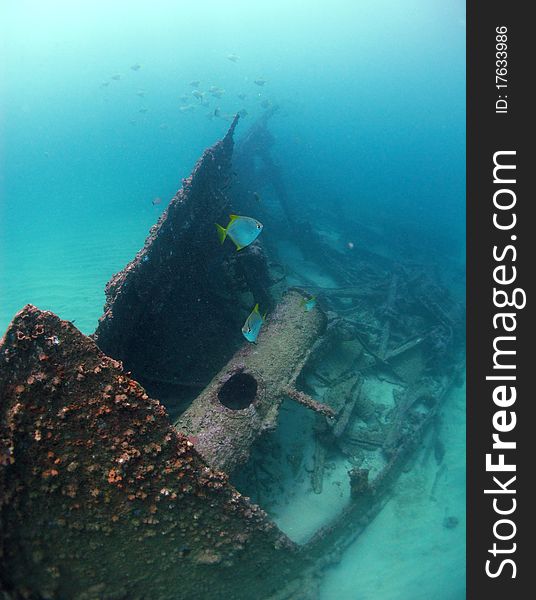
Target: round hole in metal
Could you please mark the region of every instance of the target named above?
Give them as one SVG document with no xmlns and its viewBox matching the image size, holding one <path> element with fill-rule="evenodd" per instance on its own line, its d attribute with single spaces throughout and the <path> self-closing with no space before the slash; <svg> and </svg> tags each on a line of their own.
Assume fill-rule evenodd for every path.
<svg viewBox="0 0 536 600">
<path fill-rule="evenodd" d="M 241 410 L 246 408 L 254 401 L 257 391 L 258 386 L 256 378 L 248 373 L 241 372 L 233 375 L 223 384 L 218 393 L 218 399 L 224 406 L 232 410 Z"/>
</svg>

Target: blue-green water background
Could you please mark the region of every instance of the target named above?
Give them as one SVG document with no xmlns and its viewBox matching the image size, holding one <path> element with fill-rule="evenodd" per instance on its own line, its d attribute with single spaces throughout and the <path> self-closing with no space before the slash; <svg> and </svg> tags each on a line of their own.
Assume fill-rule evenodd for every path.
<svg viewBox="0 0 536 600">
<path fill-rule="evenodd" d="M 226 114 L 245 108 L 250 115 L 239 125 L 238 136 L 261 111 L 260 103 L 267 99 L 280 104 L 282 113 L 271 124 L 278 143 L 274 150 L 295 204 L 320 219 L 325 211 L 345 213 L 374 224 L 374 219 L 386 215 L 411 237 L 433 241 L 454 262 L 463 265 L 465 225 L 465 6 L 464 1 L 416 0 L 285 0 L 218 0 L 133 2 L 93 0 L 1 0 L 0 9 L 0 325 L 2 332 L 16 311 L 29 302 L 74 321 L 84 333 L 92 332 L 102 311 L 105 283 L 135 255 L 152 225 L 204 149 L 222 136 L 229 124 L 220 119 L 208 119 L 205 114 L 217 106 Z M 437 566 L 435 598 L 461 598 L 464 547 L 460 536 L 450 565 Z M 180 95 L 191 94 L 190 80 L 200 79 L 202 90 L 214 84 L 226 90 L 220 101 L 211 97 L 211 107 L 180 113 Z M 325 598 L 420 598 L 416 590 L 359 596 L 350 567 L 341 592 L 325 590 Z M 458 419 L 459 456 L 463 458 L 463 419 Z M 440 584 L 451 569 L 456 584 Z M 165 201 L 158 207 L 150 202 L 157 195 Z M 241 58 L 235 63 L 225 58 L 233 52 Z M 261 88 L 252 82 L 261 77 L 268 82 Z"/>
</svg>

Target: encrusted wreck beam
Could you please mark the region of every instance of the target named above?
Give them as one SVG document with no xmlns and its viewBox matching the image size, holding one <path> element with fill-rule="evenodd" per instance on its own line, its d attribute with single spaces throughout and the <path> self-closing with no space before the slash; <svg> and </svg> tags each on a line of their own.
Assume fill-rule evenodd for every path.
<svg viewBox="0 0 536 600">
<path fill-rule="evenodd" d="M 82 334 L 70 323 L 29 305 L 16 316 L 0 343 L 0 589 L 10 590 L 18 598 L 66 598 L 84 600 L 130 599 L 183 600 L 194 598 L 201 600 L 250 600 L 253 588 L 258 599 L 266 598 L 300 569 L 305 559 L 258 507 L 251 504 L 228 483 L 227 475 L 208 467 L 188 438 L 179 434 L 169 423 L 164 406 L 148 397 L 144 389 L 124 373 L 119 362 L 104 355 L 92 340 Z"/>
<path fill-rule="evenodd" d="M 289 398 L 306 407 L 329 418 L 333 418 L 335 415 L 335 411 L 329 406 L 315 400 L 311 397 L 303 392 L 289 386 L 283 389 L 284 392 Z"/>
<path fill-rule="evenodd" d="M 384 453 L 389 456 L 395 451 L 404 435 L 411 429 L 412 419 L 408 419 L 408 414 L 414 405 L 419 402 L 424 402 L 431 405 L 436 411 L 451 385 L 451 380 L 445 377 L 434 379 L 423 377 L 405 389 L 401 399 L 397 403 L 396 411 L 389 426 L 389 430 L 384 441 L 383 446 Z"/>
<path fill-rule="evenodd" d="M 387 353 L 385 357 L 385 361 L 389 362 L 393 359 L 413 349 L 423 342 L 426 338 L 426 335 L 415 337 L 405 342 Z"/>
<path fill-rule="evenodd" d="M 237 465 L 246 461 L 253 443 L 262 432 L 275 427 L 280 405 L 289 390 L 294 384 L 309 356 L 311 347 L 325 328 L 325 316 L 318 306 L 307 313 L 303 307 L 303 295 L 295 291 L 290 291 L 269 317 L 260 333 L 257 344 L 245 344 L 216 376 L 203 392 L 196 398 L 175 424 L 178 430 L 184 433 L 194 440 L 195 447 L 212 467 L 231 473 Z"/>
<path fill-rule="evenodd" d="M 345 400 L 346 400 L 344 405 L 333 425 L 333 434 L 338 438 L 342 436 L 346 430 L 353 412 L 362 392 L 363 379 L 362 375 L 358 375 L 354 384 Z"/>
<path fill-rule="evenodd" d="M 245 288 L 265 307 L 269 303 L 268 274 L 263 253 L 253 245 L 238 253 L 230 242 L 221 247 L 215 231 L 214 223 L 227 224 L 230 201 L 226 191 L 230 185 L 232 174 L 233 133 L 237 124 L 238 116 L 223 139 L 206 151 L 151 231 L 143 247 L 129 264 L 112 278 L 106 287 L 106 305 L 94 337 L 100 348 L 110 356 L 123 361 L 125 368 L 160 399 L 171 396 L 192 398 L 231 356 L 243 340 L 239 330 L 245 317 L 238 307 Z"/>
</svg>

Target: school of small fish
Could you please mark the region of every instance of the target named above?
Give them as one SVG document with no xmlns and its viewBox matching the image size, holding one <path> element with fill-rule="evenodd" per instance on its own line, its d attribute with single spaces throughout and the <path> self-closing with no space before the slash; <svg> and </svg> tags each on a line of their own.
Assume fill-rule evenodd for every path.
<svg viewBox="0 0 536 600">
<path fill-rule="evenodd" d="M 227 94 L 224 88 L 215 84 L 204 86 L 201 79 L 193 79 L 187 84 L 192 90 L 188 93 L 184 93 L 178 97 L 179 103 L 178 114 L 198 113 L 200 109 L 207 108 L 211 109 L 204 115 L 210 120 L 221 119 L 230 123 L 237 113 L 242 118 L 246 118 L 254 107 L 251 103 L 256 102 L 261 109 L 267 109 L 273 106 L 273 102 L 262 93 L 258 88 L 264 88 L 268 81 L 262 77 L 251 79 L 245 76 L 243 81 L 248 85 L 258 86 L 256 91 L 252 90 L 249 94 L 243 91 L 236 94 L 236 96 Z M 144 76 L 136 74 L 142 71 L 142 63 L 136 62 L 129 66 L 126 73 L 114 73 L 100 84 L 101 89 L 111 90 L 110 83 L 121 82 L 128 79 L 128 70 L 132 76 L 138 78 Z M 248 111 L 243 105 L 233 106 L 231 110 L 225 111 L 218 106 L 211 106 L 211 102 L 218 101 L 225 97 L 228 98 L 228 103 L 233 104 L 233 98 L 237 98 L 244 104 L 249 97 Z M 225 55 L 225 59 L 230 62 L 236 64 L 240 63 L 240 56 L 233 52 Z M 146 89 L 140 88 L 134 93 L 141 99 L 146 98 Z M 142 106 L 138 108 L 138 114 L 145 115 L 150 109 L 146 106 Z M 146 126 L 152 119 L 139 119 L 142 125 Z M 139 124 L 136 119 L 130 118 L 128 122 L 132 125 Z M 168 128 L 168 124 L 164 123 L 159 126 L 160 131 Z M 229 67 L 235 73 L 238 67 Z"/>
</svg>

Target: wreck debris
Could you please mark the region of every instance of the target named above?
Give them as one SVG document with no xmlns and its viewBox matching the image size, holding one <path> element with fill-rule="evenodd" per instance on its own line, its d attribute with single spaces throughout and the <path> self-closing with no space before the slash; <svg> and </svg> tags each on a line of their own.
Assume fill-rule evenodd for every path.
<svg viewBox="0 0 536 600">
<path fill-rule="evenodd" d="M 359 374 L 349 393 L 345 398 L 344 404 L 335 421 L 332 429 L 333 435 L 337 438 L 341 437 L 344 433 L 347 427 L 353 412 L 362 392 L 363 379 Z"/>
<path fill-rule="evenodd" d="M 411 423 L 412 419 L 407 419 L 408 415 L 412 409 L 423 403 L 428 410 L 421 414 L 434 414 L 441 401 L 450 387 L 451 381 L 440 381 L 424 377 L 415 383 L 407 387 L 397 405 L 394 416 L 391 421 L 390 427 L 383 444 L 383 449 L 387 456 L 390 456 L 400 444 L 402 439 L 411 429 Z"/>
<path fill-rule="evenodd" d="M 257 589 L 260 597 L 267 597 L 279 577 L 273 569 L 288 573 L 304 560 L 295 547 L 267 518 L 265 513 L 229 485 L 227 475 L 208 467 L 187 437 L 178 434 L 169 423 L 164 407 L 123 371 L 120 362 L 105 356 L 92 340 L 80 333 L 71 323 L 29 305 L 16 315 L 0 344 L 0 578 L 5 588 L 33 597 L 76 598 L 83 590 L 89 600 L 100 598 L 154 598 L 160 600 L 187 598 L 250 600 L 248 589 Z"/>
<path fill-rule="evenodd" d="M 417 336 L 401 344 L 386 354 L 385 361 L 388 362 L 404 353 L 409 351 L 413 349 L 423 342 L 427 338 L 424 336 Z"/>
<path fill-rule="evenodd" d="M 290 387 L 287 387 L 283 390 L 287 397 L 312 410 L 329 418 L 333 418 L 335 415 L 334 409 L 325 404 L 318 402 L 305 393 Z"/>
<path fill-rule="evenodd" d="M 355 499 L 359 497 L 370 492 L 368 481 L 369 469 L 355 468 L 349 471 L 351 497 Z"/>
<path fill-rule="evenodd" d="M 325 316 L 318 307 L 307 313 L 303 311 L 302 301 L 304 296 L 295 291 L 286 294 L 282 301 L 268 317 L 256 344 L 245 345 L 232 358 L 175 423 L 176 428 L 186 435 L 196 437 L 195 447 L 211 467 L 231 473 L 237 465 L 247 460 L 251 446 L 261 433 L 275 427 L 279 408 L 284 398 L 293 387 L 309 356 L 311 348 L 325 328 Z"/>
<path fill-rule="evenodd" d="M 224 138 L 206 151 L 149 234 L 144 246 L 124 269 L 115 275 L 106 286 L 106 305 L 94 337 L 102 351 L 124 363 L 125 368 L 154 394 L 163 400 L 167 398 L 191 399 L 210 379 L 242 343 L 241 329 L 243 313 L 234 307 L 240 306 L 243 294 L 247 292 L 270 307 L 269 281 L 264 254 L 255 245 L 236 253 L 233 248 L 220 246 L 214 224 L 229 212 L 230 200 L 226 192 L 232 179 L 233 134 L 238 121 L 236 117 Z"/>
<path fill-rule="evenodd" d="M 328 564 L 325 559 L 351 543 L 384 504 L 386 491 L 426 425 L 431 422 L 446 387 L 422 387 L 419 396 L 430 409 L 420 420 L 408 419 L 411 429 L 405 428 L 384 469 L 371 480 L 363 466 L 351 473 L 351 506 L 297 553 L 294 546 L 266 519 L 266 515 L 228 486 L 226 475 L 207 466 L 195 451 L 203 432 L 186 437 L 172 431 L 162 407 L 122 371 L 119 362 L 108 358 L 71 324 L 29 306 L 16 317 L 0 347 L 2 447 L 0 526 L 5 544 L 0 564 L 14 587 L 24 584 L 41 593 L 68 596 L 82 585 L 132 597 L 146 592 L 157 599 L 176 598 L 176 580 L 180 576 L 182 597 L 246 599 L 253 584 L 261 599 L 272 595 L 266 586 L 281 588 L 281 598 L 289 598 L 283 584 L 296 585 L 289 574 L 314 573 Z M 285 330 L 304 318 L 299 294 L 293 291 L 272 317 Z M 326 420 L 322 417 L 317 439 L 313 487 L 318 494 L 322 489 L 326 454 Z M 31 578 L 15 564 L 15 551 L 33 564 Z M 293 382 L 309 352 L 305 344 L 299 364 L 288 367 Z M 159 554 L 159 568 L 143 575 L 156 548 Z M 114 536 L 113 552 L 107 549 L 102 537 Z M 235 577 L 227 578 L 221 568 L 231 563 Z M 406 416 L 416 402 L 401 402 Z M 237 578 L 237 559 L 246 572 Z M 49 530 L 47 522 L 55 525 L 44 539 L 41 532 Z M 277 330 L 273 324 L 271 344 L 275 344 Z M 213 573 L 199 570 L 218 564 Z M 247 351 L 260 353 L 260 347 L 248 346 Z M 241 391 L 251 380 L 239 382 Z M 121 583 L 115 576 L 119 569 L 123 576 Z M 280 582 L 285 564 L 285 582 Z M 323 324 L 320 311 L 316 320 Z"/>
<path fill-rule="evenodd" d="M 390 487 L 404 468 L 406 462 L 411 455 L 422 436 L 434 419 L 442 401 L 456 379 L 454 373 L 435 394 L 434 401 L 430 402 L 429 411 L 421 414 L 421 418 L 412 421 L 411 427 L 407 429 L 404 436 L 400 438 L 398 446 L 393 449 L 388 461 L 380 472 L 371 478 L 369 473 L 366 493 L 355 494 L 350 504 L 330 523 L 318 531 L 308 543 L 308 551 L 318 556 L 323 552 L 327 555 L 339 554 L 352 543 L 359 536 L 387 502 L 389 495 L 388 491 Z M 315 572 L 319 566 L 318 561 L 313 568 Z M 463 368 L 461 363 L 458 368 Z"/>
<path fill-rule="evenodd" d="M 398 277 L 395 272 L 392 276 L 390 284 L 388 297 L 383 311 L 385 320 L 383 325 L 379 350 L 379 357 L 385 361 L 390 338 L 391 320 L 394 315 L 394 306 L 397 294 Z"/>
</svg>

